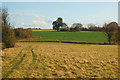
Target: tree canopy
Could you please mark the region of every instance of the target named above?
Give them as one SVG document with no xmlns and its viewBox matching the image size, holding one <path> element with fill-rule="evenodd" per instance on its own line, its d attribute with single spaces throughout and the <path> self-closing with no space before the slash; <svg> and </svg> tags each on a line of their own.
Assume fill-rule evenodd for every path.
<svg viewBox="0 0 120 80">
<path fill-rule="evenodd" d="M 53 24 L 53 29 L 59 31 L 61 26 L 62 27 L 64 27 L 62 26 L 67 24 L 65 23 L 63 23 L 63 19 L 61 17 L 57 17 L 59 18 L 55 21 L 53 21 L 52 26 Z"/>
<path fill-rule="evenodd" d="M 105 34 L 107 38 L 109 43 L 111 43 L 112 38 L 114 35 L 116 31 L 117 33 L 118 28 L 118 24 L 116 22 L 112 22 L 108 24 L 105 23 L 103 27 L 103 31 Z"/>
</svg>

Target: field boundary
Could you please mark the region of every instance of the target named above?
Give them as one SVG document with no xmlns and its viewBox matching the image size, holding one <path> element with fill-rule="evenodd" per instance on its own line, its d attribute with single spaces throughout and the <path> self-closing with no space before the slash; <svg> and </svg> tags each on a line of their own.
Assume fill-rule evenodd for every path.
<svg viewBox="0 0 120 80">
<path fill-rule="evenodd" d="M 21 41 L 23 40 L 19 41 L 21 40 L 17 41 L 18 42 L 54 42 L 63 43 L 67 43 L 80 44 L 92 44 L 105 45 L 116 45 L 116 43 L 110 43 L 112 44 L 107 43 L 103 43 L 95 42 L 82 42 L 70 41 L 65 41 L 53 40 L 39 40 L 33 41 L 35 40 L 28 40 L 30 41 L 26 40 L 28 41 Z"/>
</svg>

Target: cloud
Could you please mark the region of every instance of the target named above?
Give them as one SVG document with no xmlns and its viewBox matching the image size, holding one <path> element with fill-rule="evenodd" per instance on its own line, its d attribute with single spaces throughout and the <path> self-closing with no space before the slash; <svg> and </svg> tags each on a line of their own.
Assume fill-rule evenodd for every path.
<svg viewBox="0 0 120 80">
<path fill-rule="evenodd" d="M 48 28 L 50 24 L 46 19 L 46 18 L 42 16 L 42 17 L 38 15 L 32 15 L 32 17 L 36 18 L 31 21 L 24 23 L 25 22 L 21 22 L 19 26 L 28 27 L 35 27 L 44 28 Z"/>
<path fill-rule="evenodd" d="M 19 26 L 28 27 L 34 27 L 47 28 L 48 27 L 48 23 L 46 21 L 42 21 L 34 20 L 26 23 L 22 22 L 21 22 Z"/>
<path fill-rule="evenodd" d="M 52 19 L 44 17 L 44 16 L 36 14 L 31 14 L 16 12 L 12 12 L 14 13 L 10 13 L 10 16 L 13 18 L 15 18 L 13 19 L 18 21 L 18 24 L 14 25 L 17 27 L 27 27 L 25 28 L 30 27 L 34 27 L 47 28 L 51 28 Z M 22 17 L 24 17 L 24 21 L 23 19 L 22 22 L 21 22 L 18 20 Z M 30 20 L 28 20 L 28 17 L 33 18 Z M 26 16 L 27 16 L 27 17 L 26 18 Z"/>
<path fill-rule="evenodd" d="M 56 21 L 57 19 L 54 18 L 52 21 Z"/>
<path fill-rule="evenodd" d="M 24 14 L 22 13 L 16 12 L 12 12 L 14 13 L 9 13 L 10 16 L 21 17 L 19 16 L 24 16 Z"/>
<path fill-rule="evenodd" d="M 26 23 L 22 22 L 21 25 L 24 25 Z"/>
</svg>

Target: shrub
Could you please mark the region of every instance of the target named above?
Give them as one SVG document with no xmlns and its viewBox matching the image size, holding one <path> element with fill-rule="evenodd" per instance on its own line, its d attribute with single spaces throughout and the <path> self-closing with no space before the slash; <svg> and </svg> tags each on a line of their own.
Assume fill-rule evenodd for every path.
<svg viewBox="0 0 120 80">
<path fill-rule="evenodd" d="M 8 48 L 13 47 L 14 47 L 16 40 L 15 35 L 13 29 L 8 28 L 10 27 L 5 26 L 3 27 L 2 28 L 2 42 L 4 43 L 4 47 Z"/>
<path fill-rule="evenodd" d="M 31 38 L 32 36 L 32 31 L 28 29 L 24 29 L 20 28 L 18 29 L 14 29 L 16 38 L 18 39 Z"/>
</svg>

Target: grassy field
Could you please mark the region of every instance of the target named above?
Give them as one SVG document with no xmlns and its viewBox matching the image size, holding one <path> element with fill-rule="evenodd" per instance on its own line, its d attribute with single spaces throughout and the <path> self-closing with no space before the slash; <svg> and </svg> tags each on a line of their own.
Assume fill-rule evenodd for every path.
<svg viewBox="0 0 120 80">
<path fill-rule="evenodd" d="M 13 48 L 4 49 L 2 52 L 2 61 L 3 59 L 2 70 L 3 78 L 73 78 L 77 77 L 84 78 L 117 78 L 118 72 L 117 73 L 118 67 L 118 57 L 117 45 L 87 45 L 77 44 L 59 43 L 48 43 L 42 42 L 44 43 L 32 42 L 27 42 L 23 43 L 16 43 L 15 47 Z"/>
<path fill-rule="evenodd" d="M 41 39 L 33 39 L 36 40 L 56 40 L 67 41 L 71 41 L 86 42 L 107 42 L 107 39 L 106 39 L 104 34 L 101 32 L 61 32 L 47 31 L 33 31 L 33 37 L 38 37 L 39 36 L 43 38 Z"/>
</svg>

